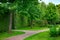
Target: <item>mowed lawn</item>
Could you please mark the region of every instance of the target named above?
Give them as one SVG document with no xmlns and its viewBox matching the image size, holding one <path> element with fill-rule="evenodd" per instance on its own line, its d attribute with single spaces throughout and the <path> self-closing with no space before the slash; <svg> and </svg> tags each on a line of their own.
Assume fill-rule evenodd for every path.
<svg viewBox="0 0 60 40">
<path fill-rule="evenodd" d="M 34 28 L 28 27 L 22 27 L 15 30 L 39 30 L 48 29 L 48 27 L 32 27 Z"/>
<path fill-rule="evenodd" d="M 9 34 L 10 33 L 4 32 L 6 33 L 0 33 L 0 40 L 5 40 L 5 38 L 6 38 L 18 35 L 24 34 L 24 32 L 14 32 L 13 30 L 13 32 Z"/>
<path fill-rule="evenodd" d="M 60 40 L 60 36 L 58 37 L 50 37 L 49 32 L 43 32 L 36 34 L 32 36 L 26 38 L 23 40 Z"/>
</svg>

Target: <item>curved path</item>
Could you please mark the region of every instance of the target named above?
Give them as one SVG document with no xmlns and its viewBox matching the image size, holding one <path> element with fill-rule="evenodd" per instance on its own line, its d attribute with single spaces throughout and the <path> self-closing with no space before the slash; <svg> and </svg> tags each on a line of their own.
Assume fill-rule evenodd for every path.
<svg viewBox="0 0 60 40">
<path fill-rule="evenodd" d="M 26 33 L 24 34 L 15 36 L 7 38 L 6 40 L 24 40 L 25 38 L 38 33 L 41 32 L 48 31 L 50 29 L 43 29 L 45 30 L 40 30 L 34 31 L 30 30 L 32 31 L 28 30 L 12 30 L 15 31 L 21 31 Z"/>
</svg>

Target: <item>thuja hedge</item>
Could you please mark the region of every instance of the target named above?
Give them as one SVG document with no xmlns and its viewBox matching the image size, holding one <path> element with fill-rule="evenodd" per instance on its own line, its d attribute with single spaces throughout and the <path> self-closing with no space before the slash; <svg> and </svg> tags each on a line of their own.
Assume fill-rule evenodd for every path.
<svg viewBox="0 0 60 40">
<path fill-rule="evenodd" d="M 9 12 L 7 8 L 1 7 L 0 8 L 3 8 L 1 9 L 0 10 L 0 32 L 4 32 L 8 31 L 9 23 Z"/>
</svg>

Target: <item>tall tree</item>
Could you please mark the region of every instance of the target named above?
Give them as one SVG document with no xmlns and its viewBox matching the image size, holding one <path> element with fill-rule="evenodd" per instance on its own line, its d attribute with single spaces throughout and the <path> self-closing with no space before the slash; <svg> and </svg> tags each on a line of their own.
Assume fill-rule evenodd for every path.
<svg viewBox="0 0 60 40">
<path fill-rule="evenodd" d="M 44 26 L 47 24 L 47 21 L 45 17 L 46 13 L 47 6 L 42 0 L 42 2 L 37 5 L 39 6 L 37 6 L 40 11 L 41 11 L 40 16 L 39 20 L 40 19 L 38 22 L 40 26 Z M 40 24 L 39 22 L 40 20 Z M 42 25 L 42 24 L 43 24 L 44 25 Z"/>
<path fill-rule="evenodd" d="M 58 4 L 57 6 L 56 4 L 56 10 L 58 15 L 58 19 L 59 18 L 57 23 L 60 24 L 60 4 Z"/>
<path fill-rule="evenodd" d="M 38 20 L 36 19 L 39 18 L 39 14 L 40 12 L 38 8 L 34 6 L 33 6 L 28 10 L 29 16 L 29 20 L 28 21 L 29 27 L 30 25 L 32 29 L 33 24 L 33 20 L 34 21 Z"/>
<path fill-rule="evenodd" d="M 8 0 L 8 3 L 6 3 L 7 5 L 8 10 L 9 9 L 10 16 L 9 27 L 9 33 L 11 33 L 11 31 L 13 27 L 12 26 L 12 22 L 14 25 L 13 21 L 14 21 L 13 17 L 14 13 L 15 8 L 16 10 L 16 5 L 13 4 L 15 4 L 14 1 L 11 0 L 11 1 Z"/>
<path fill-rule="evenodd" d="M 56 12 L 56 6 L 52 3 L 50 3 L 47 5 L 47 9 L 46 18 L 49 24 L 55 24 L 57 20 L 58 17 L 56 16 L 58 16 Z"/>
<path fill-rule="evenodd" d="M 32 9 L 30 10 L 30 8 L 36 8 L 33 6 L 37 4 L 38 4 L 38 0 L 19 0 L 18 2 L 17 0 L 18 8 L 17 9 L 19 12 L 21 20 L 21 24 L 24 25 L 24 19 L 25 15 L 27 17 L 29 17 L 31 13 L 27 12 L 30 11 L 28 10 L 32 11 Z M 20 1 L 20 2 L 19 3 L 19 1 Z M 36 9 L 34 9 L 34 10 L 35 10 Z M 33 15 L 34 15 L 34 14 L 33 13 Z M 29 18 L 29 20 L 30 20 L 30 19 Z"/>
</svg>

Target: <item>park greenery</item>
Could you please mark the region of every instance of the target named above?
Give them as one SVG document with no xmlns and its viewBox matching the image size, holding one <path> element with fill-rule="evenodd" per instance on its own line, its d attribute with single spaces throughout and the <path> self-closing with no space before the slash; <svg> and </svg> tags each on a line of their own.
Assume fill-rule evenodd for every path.
<svg viewBox="0 0 60 40">
<path fill-rule="evenodd" d="M 24 34 L 24 32 L 19 31 L 21 32 L 15 32 L 13 30 L 11 34 L 10 34 L 6 32 L 2 33 L 0 33 L 0 40 L 5 40 L 5 38 L 6 38 L 18 35 Z"/>
<path fill-rule="evenodd" d="M 39 3 L 38 0 L 7 0 L 9 1 L 5 0 L 1 0 L 0 3 L 0 33 L 6 32 L 11 33 L 12 33 L 12 29 L 19 29 L 23 28 L 21 29 L 27 28 L 28 29 L 29 28 L 34 29 L 32 28 L 36 27 L 35 30 L 38 26 L 38 29 L 43 27 L 44 28 L 48 28 L 46 27 L 50 28 L 50 29 L 49 33 L 52 38 L 52 36 L 55 37 L 60 36 L 60 27 L 57 26 L 60 25 L 60 4 L 58 4 L 56 5 L 50 2 L 49 4 L 45 4 L 44 2 Z M 57 30 L 57 28 L 58 28 L 58 29 Z M 44 33 L 44 35 L 45 35 L 45 34 Z M 37 40 L 37 39 L 36 38 L 36 40 Z"/>
<path fill-rule="evenodd" d="M 26 38 L 23 40 L 60 40 L 60 36 L 56 37 L 50 37 L 50 36 L 49 32 L 43 32 L 36 34 Z"/>
</svg>

